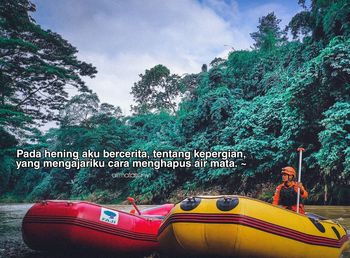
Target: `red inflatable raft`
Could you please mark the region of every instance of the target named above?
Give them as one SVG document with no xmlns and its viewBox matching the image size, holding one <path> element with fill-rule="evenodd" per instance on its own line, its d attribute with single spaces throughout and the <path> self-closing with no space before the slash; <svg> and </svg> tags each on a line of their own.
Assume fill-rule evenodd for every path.
<svg viewBox="0 0 350 258">
<path fill-rule="evenodd" d="M 167 204 L 146 210 L 137 215 L 105 207 L 95 204 L 87 202 L 55 201 L 44 201 L 34 205 L 28 211 L 23 220 L 22 231 L 24 242 L 31 248 L 37 250 L 62 250 L 70 247 L 77 248 L 86 248 L 111 252 L 124 253 L 131 252 L 135 253 L 142 252 L 152 252 L 158 248 L 157 233 L 160 225 L 163 219 L 169 212 L 173 208 L 174 204 Z"/>
</svg>

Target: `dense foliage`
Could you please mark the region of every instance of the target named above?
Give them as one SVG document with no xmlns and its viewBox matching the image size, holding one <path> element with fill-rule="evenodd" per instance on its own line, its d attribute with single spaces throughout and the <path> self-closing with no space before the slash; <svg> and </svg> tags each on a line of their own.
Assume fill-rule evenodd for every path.
<svg viewBox="0 0 350 258">
<path fill-rule="evenodd" d="M 280 178 L 279 174 L 282 166 L 291 165 L 297 168 L 298 160 L 296 148 L 302 146 L 306 149 L 303 167 L 303 181 L 310 193 L 309 203 L 349 204 L 350 192 L 350 6 L 347 0 L 331 1 L 313 1 L 308 9 L 303 1 L 299 1 L 304 8 L 302 12 L 294 16 L 284 31 L 278 26 L 280 21 L 273 12 L 260 19 L 258 31 L 251 34 L 256 43 L 251 51 L 232 51 L 227 59 L 215 58 L 208 67 L 204 64 L 200 73 L 181 76 L 172 74 L 166 66 L 158 65 L 146 71 L 134 85 L 132 92 L 137 105 L 132 109 L 136 113 L 129 117 L 123 117 L 119 108 L 99 101 L 98 96 L 90 92 L 82 82 L 80 76 L 87 75 L 91 76 L 96 72 L 92 66 L 79 61 L 75 58 L 76 49 L 58 35 L 50 31 L 44 31 L 26 14 L 34 8 L 27 0 L 15 1 L 2 1 L 3 8 L 11 8 L 13 15 L 1 8 L 0 41 L 1 50 L 0 73 L 1 93 L 0 124 L 0 192 L 3 198 L 29 200 L 48 198 L 84 198 L 102 202 L 123 200 L 126 195 L 136 195 L 143 203 L 159 202 L 174 197 L 178 199 L 187 194 L 206 193 L 231 193 L 246 194 L 269 201 Z M 245 152 L 247 165 L 234 168 L 200 168 L 162 169 L 138 168 L 26 169 L 16 170 L 14 152 L 15 148 L 83 151 L 89 149 L 93 151 L 143 150 L 150 153 L 154 150 L 236 150 Z M 55 119 L 59 120 L 59 127 L 49 131 L 43 135 L 30 124 L 36 119 Z M 67 101 L 64 87 L 68 82 L 84 92 Z M 134 172 L 148 176 L 132 178 L 111 178 L 112 173 L 125 173 Z M 294 39 L 288 41 L 285 35 L 289 31 Z M 40 91 L 48 93 L 47 99 L 38 95 Z M 30 103 L 28 109 L 22 108 L 25 102 Z M 181 102 L 175 101 L 182 95 Z"/>
<path fill-rule="evenodd" d="M 174 74 L 172 75 L 170 74 L 170 70 L 166 67 L 162 65 L 158 65 L 148 70 L 146 70 L 144 75 L 142 74 L 139 75 L 141 79 L 136 83 L 134 85 L 131 92 L 137 105 L 132 107 L 132 108 L 136 113 L 141 114 L 157 110 L 163 109 L 176 113 L 176 98 L 181 96 L 181 94 L 184 88 L 179 76 Z"/>
<path fill-rule="evenodd" d="M 285 41 L 286 41 L 286 32 L 281 30 L 278 24 L 282 21 L 279 18 L 278 20 L 276 16 L 273 12 L 259 19 L 258 31 L 250 34 L 250 35 L 255 42 L 253 46 L 257 49 L 266 50 L 270 50 L 279 45 Z"/>
</svg>

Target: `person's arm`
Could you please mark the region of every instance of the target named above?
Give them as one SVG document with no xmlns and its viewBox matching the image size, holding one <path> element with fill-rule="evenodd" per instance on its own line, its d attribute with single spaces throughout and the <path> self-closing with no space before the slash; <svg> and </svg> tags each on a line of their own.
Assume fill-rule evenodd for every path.
<svg viewBox="0 0 350 258">
<path fill-rule="evenodd" d="M 277 205 L 279 204 L 280 194 L 281 186 L 279 186 L 281 185 L 277 186 L 275 193 L 273 197 L 273 201 L 272 203 L 273 205 Z"/>
<path fill-rule="evenodd" d="M 301 198 L 306 199 L 308 197 L 308 193 L 305 189 L 302 183 L 300 181 L 297 185 L 298 188 L 299 186 L 300 190 L 300 194 Z M 296 190 L 297 192 L 297 187 Z"/>
</svg>

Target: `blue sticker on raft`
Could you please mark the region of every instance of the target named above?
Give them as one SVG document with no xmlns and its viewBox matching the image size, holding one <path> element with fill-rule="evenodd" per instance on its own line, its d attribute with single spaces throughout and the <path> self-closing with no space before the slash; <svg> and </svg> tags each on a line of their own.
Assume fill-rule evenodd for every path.
<svg viewBox="0 0 350 258">
<path fill-rule="evenodd" d="M 109 216 L 110 219 L 114 219 L 115 218 L 117 214 L 116 213 L 109 210 L 105 210 L 104 213 L 105 215 Z"/>
<path fill-rule="evenodd" d="M 103 208 L 101 208 L 100 218 L 100 222 L 101 221 L 112 224 L 117 225 L 118 223 L 119 217 L 119 213 L 115 211 L 109 209 Z"/>
</svg>

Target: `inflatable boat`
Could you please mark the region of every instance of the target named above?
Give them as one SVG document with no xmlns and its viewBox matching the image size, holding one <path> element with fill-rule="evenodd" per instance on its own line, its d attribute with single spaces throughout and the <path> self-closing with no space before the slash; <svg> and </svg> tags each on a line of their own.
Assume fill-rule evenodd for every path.
<svg viewBox="0 0 350 258">
<path fill-rule="evenodd" d="M 257 200 L 246 197 L 238 196 L 200 196 L 188 198 L 176 205 L 164 220 L 158 232 L 158 239 L 164 252 L 170 253 L 219 256 L 242 257 L 294 257 L 305 257 L 309 258 L 316 257 L 339 257 L 349 246 L 349 240 L 345 229 L 334 221 L 312 214 L 303 215 Z"/>
<path fill-rule="evenodd" d="M 79 249 L 86 249 L 106 252 L 121 253 L 145 253 L 155 251 L 159 246 L 157 239 L 157 233 L 163 219 L 169 212 L 173 208 L 174 204 L 167 204 L 153 208 L 141 212 L 136 208 L 139 214 L 133 209 L 133 214 L 87 202 L 57 201 L 43 201 L 31 207 L 23 219 L 22 228 L 23 240 L 31 249 L 49 251 Z"/>
</svg>

